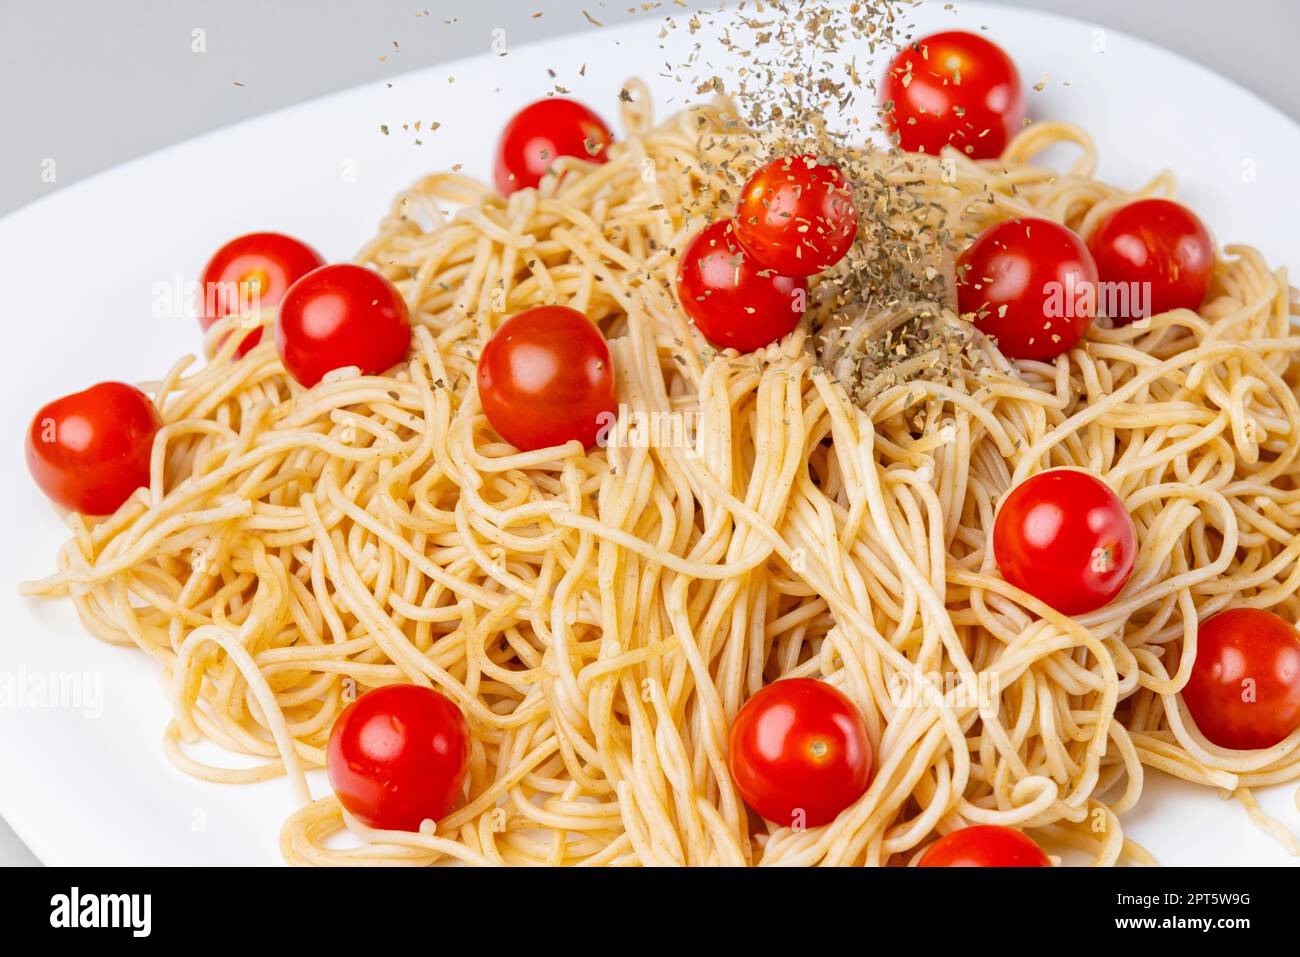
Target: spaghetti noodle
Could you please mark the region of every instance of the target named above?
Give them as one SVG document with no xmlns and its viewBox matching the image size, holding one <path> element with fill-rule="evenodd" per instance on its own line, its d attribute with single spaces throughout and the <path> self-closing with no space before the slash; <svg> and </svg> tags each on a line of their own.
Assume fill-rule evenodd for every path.
<svg viewBox="0 0 1300 957">
<path fill-rule="evenodd" d="M 506 200 L 461 175 L 432 174 L 402 194 L 358 258 L 398 285 L 416 324 L 409 361 L 385 376 L 340 373 L 305 391 L 285 373 L 269 335 L 243 359 L 221 342 L 233 318 L 209 331 L 213 360 L 193 374 L 186 359 L 150 388 L 165 424 L 153 448 L 152 484 L 100 525 L 76 517 L 56 575 L 27 586 L 28 594 L 70 597 L 94 636 L 147 651 L 162 665 L 177 714 L 164 735 L 168 756 L 188 774 L 230 784 L 289 775 L 301 804 L 280 835 L 285 860 L 304 864 L 875 865 L 912 863 L 935 836 L 967 823 L 1010 824 L 1101 864 L 1152 858 L 1124 835 L 1120 817 L 1137 802 L 1148 767 L 1238 794 L 1256 816 L 1251 788 L 1300 778 L 1300 731 L 1265 751 L 1227 752 L 1200 737 L 1177 696 L 1195 657 L 1197 620 L 1234 602 L 1300 616 L 1300 345 L 1287 278 L 1246 246 L 1227 247 L 1205 306 L 1091 334 L 1054 362 L 1009 361 L 942 302 L 928 303 L 936 349 L 861 382 L 850 342 L 879 341 L 924 304 L 870 312 L 848 327 L 804 327 L 760 353 L 740 357 L 704 347 L 671 292 L 678 250 L 723 204 L 729 173 L 709 157 L 735 135 L 734 108 L 722 97 L 653 125 L 644 88 L 633 85 L 622 116 L 628 133 L 602 166 L 562 158 L 555 176 Z M 466 798 L 435 830 L 373 833 L 345 816 L 334 796 L 312 800 L 304 769 L 321 766 L 333 719 L 361 691 L 399 681 L 434 686 L 457 703 L 473 728 Z M 752 822 L 726 769 L 727 728 L 748 696 L 780 676 L 822 676 L 859 706 L 878 759 L 870 789 L 830 825 L 802 830 Z M 491 433 L 475 394 L 475 362 L 485 340 L 507 315 L 547 302 L 572 305 L 603 328 L 616 367 L 620 420 L 602 447 L 518 452 Z M 1124 499 L 1139 533 L 1138 565 L 1120 598 L 1100 610 L 1069 619 L 999 578 L 987 540 L 1000 495 L 1034 471 L 1065 465 L 1096 472 Z M 1134 197 L 1172 193 L 1167 174 L 1130 195 L 1093 179 L 1094 147 L 1081 129 L 1043 122 L 1016 136 L 999 161 L 877 154 L 878 173 L 933 206 L 958 241 L 1007 216 L 1046 217 L 1085 233 L 1109 211 Z M 199 738 L 262 760 L 241 770 L 203 765 L 185 752 Z M 1038 153 L 1060 143 L 1082 151 L 1066 174 L 1034 164 Z M 348 824 L 361 843 L 335 840 Z"/>
</svg>

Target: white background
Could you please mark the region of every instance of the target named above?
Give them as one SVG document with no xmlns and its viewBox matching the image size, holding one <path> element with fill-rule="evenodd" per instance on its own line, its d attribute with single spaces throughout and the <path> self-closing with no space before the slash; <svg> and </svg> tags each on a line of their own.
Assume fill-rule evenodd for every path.
<svg viewBox="0 0 1300 957">
<path fill-rule="evenodd" d="M 509 45 L 593 28 L 581 17 L 583 7 L 607 24 L 626 23 L 633 0 L 416 0 L 383 3 L 341 0 L 326 3 L 177 0 L 123 0 L 113 3 L 0 1 L 0 215 L 95 172 L 194 135 L 318 95 L 486 50 L 494 27 L 506 29 Z M 1260 94 L 1291 115 L 1300 117 L 1300 61 L 1292 49 L 1300 28 L 1300 4 L 1292 0 L 1240 0 L 1229 7 L 1214 0 L 1094 0 L 1085 4 L 1046 0 L 1007 4 L 1070 14 L 1142 37 L 1198 60 Z M 0 865 L 33 864 L 35 859 L 0 821 Z M 42 162 L 56 160 L 56 182 L 42 182 Z M 203 30 L 204 53 L 193 52 L 195 30 Z"/>
</svg>

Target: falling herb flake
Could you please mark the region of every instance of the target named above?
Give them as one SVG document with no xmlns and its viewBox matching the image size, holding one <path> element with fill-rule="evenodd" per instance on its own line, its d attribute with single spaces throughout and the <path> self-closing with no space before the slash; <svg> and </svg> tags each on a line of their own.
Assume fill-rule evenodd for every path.
<svg viewBox="0 0 1300 957">
<path fill-rule="evenodd" d="M 724 214 L 754 170 L 777 156 L 811 154 L 820 162 L 837 164 L 846 174 L 860 213 L 860 239 L 838 266 L 821 274 L 810 291 L 807 318 L 810 344 L 821 369 L 834 375 L 860 404 L 883 387 L 915 378 L 940 378 L 976 367 L 981 359 L 968 323 L 959 322 L 949 307 L 952 264 L 959 241 L 946 221 L 946 210 L 928 191 L 927 158 L 901 152 L 892 130 L 893 149 L 876 147 L 862 136 L 870 122 L 851 119 L 847 132 L 831 129 L 827 115 L 873 116 L 878 98 L 875 80 L 861 76 L 857 62 L 911 44 L 928 60 L 928 50 L 914 43 L 904 16 L 911 0 L 879 0 L 840 5 L 799 0 L 764 0 L 719 12 L 699 11 L 680 22 L 668 17 L 662 36 L 680 28 L 694 36 L 706 30 L 745 62 L 720 76 L 703 57 L 704 44 L 697 40 L 685 64 L 666 64 L 661 75 L 689 84 L 701 95 L 726 91 L 740 116 L 723 121 L 703 115 L 694 118 L 700 135 L 698 175 L 719 185 L 697 208 L 688 208 L 683 218 L 714 220 Z M 818 223 L 800 223 L 795 227 L 804 235 L 824 232 Z M 948 83 L 961 84 L 960 71 L 948 67 Z M 852 49 L 856 60 L 844 66 L 842 52 Z"/>
</svg>

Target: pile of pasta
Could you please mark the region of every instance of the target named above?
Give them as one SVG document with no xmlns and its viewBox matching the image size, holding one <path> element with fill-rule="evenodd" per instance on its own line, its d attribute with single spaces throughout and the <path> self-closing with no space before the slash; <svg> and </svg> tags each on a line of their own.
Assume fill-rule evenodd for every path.
<svg viewBox="0 0 1300 957">
<path fill-rule="evenodd" d="M 76 518 L 56 575 L 27 587 L 32 594 L 70 596 L 91 633 L 155 657 L 176 710 L 164 746 L 180 769 L 215 782 L 254 782 L 287 774 L 300 804 L 280 835 L 285 860 L 304 864 L 895 865 L 911 863 L 936 835 L 973 822 L 1023 827 L 1050 848 L 1100 864 L 1152 859 L 1124 834 L 1120 817 L 1137 803 L 1149 768 L 1232 793 L 1294 853 L 1295 840 L 1255 806 L 1250 789 L 1300 778 L 1300 731 L 1269 750 L 1232 753 L 1209 744 L 1195 729 L 1177 695 L 1195 659 L 1197 619 L 1235 603 L 1300 617 L 1300 341 L 1288 279 L 1245 245 L 1223 249 L 1206 305 L 1113 329 L 1099 322 L 1081 345 L 1051 362 L 1007 361 L 987 338 L 971 338 L 976 360 L 935 375 L 895 374 L 858 401 L 822 363 L 806 327 L 755 355 L 716 352 L 694 331 L 672 291 L 679 251 L 711 215 L 722 215 L 728 179 L 716 163 L 735 121 L 725 98 L 653 123 L 645 89 L 629 83 L 622 139 L 601 166 L 565 157 L 541 187 L 504 198 L 464 176 L 431 174 L 403 193 L 359 256 L 400 288 L 416 325 L 409 360 L 383 377 L 343 372 L 306 391 L 285 373 L 269 335 L 243 359 L 219 344 L 232 319 L 210 330 L 211 361 L 193 371 L 187 359 L 149 387 L 166 423 L 155 446 L 152 485 L 99 525 Z M 321 767 L 333 719 L 361 692 L 398 681 L 434 686 L 460 705 L 473 731 L 466 798 L 446 819 L 420 833 L 376 832 L 346 819 L 334 795 L 313 799 L 305 770 Z M 748 813 L 727 772 L 727 729 L 748 695 L 790 675 L 823 677 L 860 708 L 878 760 L 869 790 L 829 826 L 780 828 Z M 474 388 L 481 345 L 506 316 L 548 302 L 574 306 L 602 327 L 616 367 L 620 422 L 609 443 L 520 453 L 490 430 Z M 1128 587 L 1106 608 L 1069 619 L 1000 579 L 989 536 L 999 498 L 1023 477 L 1060 465 L 1096 472 L 1125 500 L 1141 547 Z M 1039 123 L 1019 134 L 999 161 L 873 152 L 880 174 L 932 203 L 959 241 L 1002 219 L 1025 214 L 1063 222 L 1083 235 L 1119 203 L 1174 191 L 1167 174 L 1131 194 L 1093 179 L 1096 155 L 1086 133 L 1067 124 Z M 214 767 L 191 755 L 198 739 L 256 759 Z M 1079 151 L 1066 172 L 1035 165 L 1037 154 L 1060 143 Z M 970 335 L 949 303 L 935 303 L 935 323 Z"/>
</svg>

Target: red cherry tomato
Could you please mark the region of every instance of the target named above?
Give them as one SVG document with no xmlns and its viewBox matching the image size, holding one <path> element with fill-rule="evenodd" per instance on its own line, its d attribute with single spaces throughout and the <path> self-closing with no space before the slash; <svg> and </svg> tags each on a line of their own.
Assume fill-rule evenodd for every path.
<svg viewBox="0 0 1300 957">
<path fill-rule="evenodd" d="M 1018 830 L 996 825 L 977 825 L 956 830 L 942 837 L 927 849 L 917 865 L 923 867 L 1051 867 L 1051 862 L 1035 842 Z"/>
<path fill-rule="evenodd" d="M 861 715 L 847 696 L 825 682 L 806 678 L 779 680 L 755 693 L 740 710 L 731 728 L 729 739 L 729 765 L 734 782 L 747 804 L 768 820 L 781 825 L 814 827 L 827 824 L 865 793 L 872 775 L 873 753 Z"/>
<path fill-rule="evenodd" d="M 705 337 L 718 348 L 733 348 L 743 353 L 754 351 L 782 338 L 796 327 L 806 306 L 807 286 L 803 279 L 781 275 L 757 266 L 739 245 L 730 221 L 720 221 L 707 227 L 695 236 L 680 257 L 677 280 L 679 297 L 683 307 Z"/>
<path fill-rule="evenodd" d="M 607 159 L 606 151 L 613 138 L 609 128 L 598 115 L 580 103 L 565 98 L 553 97 L 535 102 L 524 108 L 507 123 L 497 148 L 495 166 L 495 181 L 499 192 L 506 196 L 522 189 L 536 187 L 558 157 L 571 156 L 595 163 L 604 163 Z"/>
<path fill-rule="evenodd" d="M 1300 630 L 1276 615 L 1254 608 L 1235 608 L 1216 614 L 1198 626 L 1196 658 L 1187 684 L 1181 693 L 1201 733 L 1217 746 L 1238 750 L 1269 748 L 1286 738 L 1300 725 Z"/>
<path fill-rule="evenodd" d="M 279 304 L 290 285 L 303 275 L 325 264 L 324 259 L 312 248 L 289 236 L 271 232 L 247 234 L 228 242 L 216 252 L 203 271 L 199 308 L 200 321 L 203 329 L 208 329 L 219 319 L 232 313 L 241 314 L 256 308 L 272 308 Z M 235 354 L 243 356 L 261 340 L 261 331 L 259 327 L 244 338 Z"/>
<path fill-rule="evenodd" d="M 552 447 L 577 439 L 588 447 L 595 443 L 605 415 L 612 416 L 617 407 L 612 363 L 608 347 L 598 328 L 584 314 L 563 306 L 539 306 L 517 314 L 503 322 L 485 345 L 478 365 L 477 380 L 480 399 L 489 422 L 501 436 L 523 452 Z"/>
<path fill-rule="evenodd" d="M 807 277 L 833 267 L 842 260 L 852 246 L 858 230 L 858 214 L 848 182 L 838 165 L 820 163 L 813 155 L 780 158 L 763 166 L 751 177 L 740 194 L 733 229 L 742 248 L 760 268 L 771 269 L 784 276 Z"/>
<path fill-rule="evenodd" d="M 151 400 L 139 389 L 117 382 L 106 382 L 53 401 L 36 413 L 26 436 L 26 458 L 30 472 L 41 490 L 54 502 L 70 510 L 94 517 L 115 512 L 137 488 L 150 484 L 150 458 L 154 439 L 163 422 Z"/>
<path fill-rule="evenodd" d="M 275 335 L 282 361 L 292 376 L 306 388 L 317 384 L 328 371 L 357 365 L 365 375 L 379 374 L 402 361 L 409 347 L 411 331 L 407 304 L 397 289 L 377 272 L 352 264 L 333 264 L 310 272 L 293 284 L 283 298 L 276 321 Z"/>
<path fill-rule="evenodd" d="M 1010 491 L 1000 504 L 994 523 L 993 542 L 995 560 L 1005 580 L 1066 615 L 1079 615 L 1107 605 L 1122 589 L 1134 568 L 1137 548 L 1135 527 L 1122 501 L 1101 479 L 1081 471 L 1061 468 L 1042 472 L 1026 479 Z"/>
<path fill-rule="evenodd" d="M 1166 199 L 1152 198 L 1135 201 L 1111 213 L 1094 232 L 1089 242 L 1102 282 L 1123 283 L 1135 292 L 1141 282 L 1150 284 L 1150 316 L 1178 308 L 1197 310 L 1204 301 L 1216 261 L 1209 233 L 1196 215 L 1182 205 Z M 1111 316 L 1118 323 L 1125 323 L 1143 316 Z M 1136 301 L 1130 291 L 1129 303 Z"/>
<path fill-rule="evenodd" d="M 347 706 L 334 723 L 328 743 L 326 763 L 329 780 L 343 807 L 363 823 L 375 829 L 417 831 L 424 820 L 440 820 L 453 808 L 462 791 L 469 761 L 469 727 L 458 705 L 435 690 L 414 685 L 393 685 L 374 689 Z"/>
<path fill-rule="evenodd" d="M 999 46 L 980 36 L 962 30 L 934 34 L 905 47 L 893 60 L 885 76 L 882 92 L 884 120 L 888 131 L 898 134 L 900 146 L 906 151 L 937 154 L 949 143 L 973 159 L 997 158 L 1021 127 L 1025 111 L 1021 80 L 1013 62 Z"/>
<path fill-rule="evenodd" d="M 961 314 L 973 316 L 978 328 L 997 339 L 999 349 L 1009 358 L 1047 360 L 1068 351 L 1082 339 L 1095 318 L 1098 276 L 1096 264 L 1082 240 L 1068 228 L 1044 219 L 1027 218 L 1000 222 L 983 231 L 958 259 L 958 301 Z"/>
</svg>

